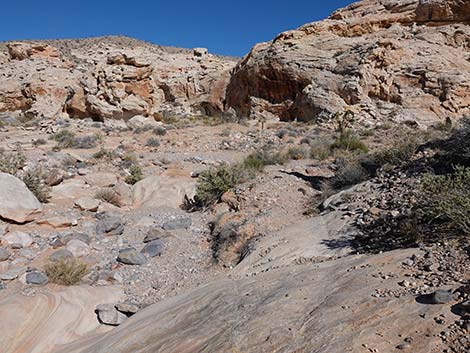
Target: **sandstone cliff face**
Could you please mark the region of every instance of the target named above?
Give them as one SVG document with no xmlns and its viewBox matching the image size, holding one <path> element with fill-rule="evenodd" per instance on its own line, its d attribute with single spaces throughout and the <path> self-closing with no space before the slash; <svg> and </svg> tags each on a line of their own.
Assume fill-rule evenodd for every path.
<svg viewBox="0 0 470 353">
<path fill-rule="evenodd" d="M 65 41 L 48 44 L 42 43 L 8 43 L 0 57 L 0 113 L 6 112 L 31 118 L 37 117 L 52 118 L 67 116 L 74 118 L 84 118 L 89 117 L 100 120 L 105 118 L 124 119 L 137 115 L 160 117 L 164 114 L 216 114 L 223 110 L 223 102 L 230 71 L 236 63 L 235 59 L 214 56 L 199 48 L 192 51 L 188 50 L 168 49 L 141 42 L 130 40 L 132 45 L 125 41 L 117 41 L 112 38 L 102 38 L 93 41 L 87 46 Z"/>
<path fill-rule="evenodd" d="M 350 108 L 363 118 L 372 122 L 376 119 L 387 117 L 396 121 L 413 120 L 424 123 L 450 117 L 458 117 L 470 113 L 470 2 L 466 0 L 383 0 L 379 1 L 365 0 L 333 13 L 327 20 L 305 25 L 296 30 L 281 33 L 271 42 L 259 44 L 235 67 L 227 92 L 227 107 L 234 107 L 239 114 L 246 116 L 264 116 L 274 114 L 285 120 L 327 120 L 333 112 Z"/>
</svg>

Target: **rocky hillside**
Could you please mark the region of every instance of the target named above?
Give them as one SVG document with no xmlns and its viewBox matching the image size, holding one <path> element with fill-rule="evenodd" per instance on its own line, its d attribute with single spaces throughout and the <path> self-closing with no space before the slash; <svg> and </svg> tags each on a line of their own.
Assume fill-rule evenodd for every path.
<svg viewBox="0 0 470 353">
<path fill-rule="evenodd" d="M 280 33 L 272 42 L 258 44 L 236 67 L 227 90 L 227 104 L 243 116 L 268 116 L 272 114 L 286 120 L 321 121 L 329 118 L 331 114 L 344 109 L 350 109 L 369 122 L 386 119 L 396 121 L 415 121 L 421 123 L 459 117 L 470 113 L 470 3 L 465 0 L 364 0 L 337 11 L 324 21 L 307 24 L 295 30 Z"/>
<path fill-rule="evenodd" d="M 53 119 L 61 117 L 81 118 L 90 117 L 96 120 L 109 118 L 126 120 L 136 115 L 151 116 L 159 120 L 164 115 L 213 114 L 221 112 L 230 71 L 236 63 L 236 59 L 211 55 L 203 47 L 192 50 L 157 46 L 145 42 L 123 37 L 102 37 L 89 39 L 7 43 L 0 47 L 0 111 L 14 117 L 39 118 Z"/>
<path fill-rule="evenodd" d="M 198 352 L 257 353 L 390 353 L 400 351 L 418 353 L 469 353 L 470 337 L 470 118 L 456 119 L 469 113 L 470 60 L 469 0 L 364 0 L 334 13 L 329 19 L 283 33 L 270 43 L 259 44 L 242 61 L 210 54 L 204 48 L 186 49 L 157 46 L 123 36 L 69 40 L 11 42 L 0 44 L 0 353 L 194 353 Z"/>
</svg>

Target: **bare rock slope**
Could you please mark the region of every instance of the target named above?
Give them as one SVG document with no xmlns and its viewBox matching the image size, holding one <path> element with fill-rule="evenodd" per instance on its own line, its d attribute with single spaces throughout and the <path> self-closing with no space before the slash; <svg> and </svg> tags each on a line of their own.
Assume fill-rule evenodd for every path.
<svg viewBox="0 0 470 353">
<path fill-rule="evenodd" d="M 351 109 L 370 121 L 384 117 L 395 121 L 414 120 L 421 122 L 441 120 L 447 117 L 459 117 L 470 112 L 470 66 L 469 59 L 470 27 L 470 2 L 463 0 L 398 0 L 364 0 L 337 11 L 324 21 L 307 24 L 295 30 L 282 33 L 270 42 L 258 44 L 236 67 L 227 90 L 227 104 L 243 115 L 260 116 L 274 114 L 286 120 L 321 120 L 342 109 Z"/>
</svg>

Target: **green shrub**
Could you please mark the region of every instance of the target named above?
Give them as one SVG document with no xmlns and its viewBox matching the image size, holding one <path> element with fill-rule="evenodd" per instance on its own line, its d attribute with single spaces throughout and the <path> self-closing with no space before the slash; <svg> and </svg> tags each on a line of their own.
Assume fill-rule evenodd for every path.
<svg viewBox="0 0 470 353">
<path fill-rule="evenodd" d="M 69 148 L 73 147 L 75 139 L 75 134 L 69 130 L 67 129 L 62 129 L 55 133 L 52 137 L 53 140 L 57 142 L 59 148 Z"/>
<path fill-rule="evenodd" d="M 93 154 L 93 158 L 98 159 L 112 159 L 112 152 L 103 148 L 102 147 L 99 151 Z"/>
<path fill-rule="evenodd" d="M 147 147 L 151 147 L 156 148 L 160 146 L 160 141 L 156 138 L 152 138 L 154 137 L 150 138 L 146 141 L 146 145 Z"/>
<path fill-rule="evenodd" d="M 305 159 L 309 157 L 309 153 L 305 148 L 298 146 L 294 146 L 296 147 L 290 147 L 286 152 L 285 156 L 287 160 L 300 160 Z"/>
<path fill-rule="evenodd" d="M 160 126 L 158 126 L 154 128 L 153 131 L 157 136 L 162 136 L 166 135 L 167 131 L 164 127 Z"/>
<path fill-rule="evenodd" d="M 144 178 L 142 169 L 138 164 L 134 164 L 130 166 L 129 171 L 128 170 L 129 174 L 124 181 L 128 184 L 133 185 L 140 181 Z"/>
<path fill-rule="evenodd" d="M 336 188 L 342 188 L 355 185 L 367 180 L 369 175 L 367 171 L 361 164 L 359 160 L 355 158 L 348 159 L 344 159 L 337 162 L 338 165 L 338 169 L 333 180 L 333 186 Z"/>
<path fill-rule="evenodd" d="M 50 282 L 62 285 L 70 286 L 73 285 L 78 284 L 89 271 L 87 264 L 79 262 L 76 260 L 64 260 L 57 262 L 51 262 L 45 266 L 45 272 L 48 277 Z"/>
<path fill-rule="evenodd" d="M 119 194 L 112 188 L 105 188 L 98 190 L 95 195 L 95 198 L 102 201 L 113 205 L 119 207 L 121 207 L 121 198 Z"/>
<path fill-rule="evenodd" d="M 49 201 L 50 195 L 50 188 L 46 185 L 45 180 L 45 174 L 41 169 L 37 168 L 36 169 L 30 170 L 25 173 L 22 178 L 23 181 L 31 192 L 33 193 L 40 202 L 45 203 Z"/>
<path fill-rule="evenodd" d="M 16 175 L 19 170 L 23 168 L 26 161 L 26 157 L 20 152 L 16 152 L 8 153 L 0 150 L 0 172 L 7 173 L 12 175 Z"/>
<path fill-rule="evenodd" d="M 207 207 L 219 201 L 223 194 L 233 188 L 241 182 L 242 176 L 239 166 L 230 167 L 226 166 L 222 166 L 202 173 L 199 177 L 196 188 L 196 194 L 194 198 L 196 205 L 203 207 Z"/>
<path fill-rule="evenodd" d="M 380 165 L 390 164 L 391 165 L 398 166 L 411 161 L 417 150 L 419 146 L 418 140 L 414 138 L 410 138 L 405 140 L 399 140 L 393 144 L 393 146 L 374 153 L 372 154 L 372 158 Z"/>
<path fill-rule="evenodd" d="M 243 160 L 242 165 L 245 169 L 250 169 L 255 171 L 259 171 L 263 170 L 265 166 L 271 165 L 284 164 L 286 161 L 286 157 L 282 154 L 278 152 L 273 153 L 267 150 L 263 150 L 256 152 L 252 153 Z"/>
<path fill-rule="evenodd" d="M 97 134 L 80 137 L 75 137 L 74 133 L 67 129 L 62 129 L 53 135 L 51 138 L 57 142 L 57 149 L 70 148 L 84 149 L 88 149 L 93 148 L 97 146 L 99 142 L 101 142 L 103 138 L 101 134 Z"/>
<path fill-rule="evenodd" d="M 355 135 L 351 130 L 347 129 L 340 133 L 340 134 L 331 146 L 332 151 L 337 149 L 341 150 L 354 152 L 357 151 L 361 152 L 366 153 L 368 152 L 368 148 L 366 144 L 360 140 L 360 138 Z"/>
<path fill-rule="evenodd" d="M 420 199 L 418 201 L 420 215 L 425 218 L 450 222 L 450 224 L 466 234 L 470 234 L 470 168 L 467 167 L 457 166 L 453 174 L 440 176 L 430 175 L 424 176 L 421 181 L 421 191 L 419 194 Z"/>
</svg>

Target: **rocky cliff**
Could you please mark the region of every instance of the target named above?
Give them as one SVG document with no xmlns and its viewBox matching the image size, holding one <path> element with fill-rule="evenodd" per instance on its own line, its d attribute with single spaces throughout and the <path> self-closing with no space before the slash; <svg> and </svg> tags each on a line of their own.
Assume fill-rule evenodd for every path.
<svg viewBox="0 0 470 353">
<path fill-rule="evenodd" d="M 345 109 L 353 110 L 368 121 L 387 118 L 397 121 L 412 120 L 419 122 L 435 121 L 449 117 L 459 117 L 470 112 L 470 2 L 466 0 L 364 0 L 337 11 L 324 21 L 307 24 L 295 30 L 280 33 L 272 42 L 258 44 L 236 67 L 227 90 L 227 105 L 236 109 L 239 114 L 246 116 L 268 116 L 273 114 L 285 120 L 321 120 L 329 118 L 332 113 Z"/>
<path fill-rule="evenodd" d="M 222 111 L 226 85 L 229 79 L 229 71 L 236 63 L 236 59 L 211 55 L 203 47 L 190 50 L 161 47 L 123 37 L 107 37 L 93 39 L 37 42 L 6 43 L 0 49 L 0 112 L 7 112 L 17 116 L 53 118 L 64 116 L 75 118 L 89 117 L 99 120 L 106 118 L 129 118 L 136 115 L 152 116 L 158 118 L 165 114 L 213 114 Z"/>
</svg>

